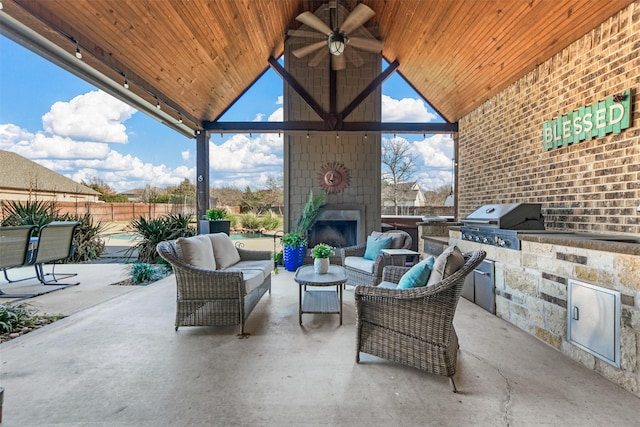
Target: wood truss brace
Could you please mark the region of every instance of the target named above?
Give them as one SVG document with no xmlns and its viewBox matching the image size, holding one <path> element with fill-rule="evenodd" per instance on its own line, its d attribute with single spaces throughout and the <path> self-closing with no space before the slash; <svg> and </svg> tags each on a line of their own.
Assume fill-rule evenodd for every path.
<svg viewBox="0 0 640 427">
<path fill-rule="evenodd" d="M 335 71 L 331 71 L 330 86 L 330 111 L 326 111 L 292 75 L 278 63 L 274 57 L 270 57 L 268 61 L 271 67 L 313 110 L 323 121 L 255 122 L 229 122 L 203 121 L 202 126 L 205 131 L 234 132 L 242 133 L 255 132 L 308 131 L 365 131 L 391 133 L 453 133 L 458 131 L 458 123 L 391 123 L 369 122 L 344 122 L 347 117 L 398 68 L 399 64 L 397 60 L 393 62 L 378 76 L 340 112 L 336 112 L 336 80 Z"/>
</svg>

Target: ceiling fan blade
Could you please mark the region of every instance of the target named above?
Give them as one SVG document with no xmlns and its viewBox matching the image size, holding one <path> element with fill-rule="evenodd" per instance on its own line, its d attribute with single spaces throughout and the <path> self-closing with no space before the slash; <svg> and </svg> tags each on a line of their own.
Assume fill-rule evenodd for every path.
<svg viewBox="0 0 640 427">
<path fill-rule="evenodd" d="M 304 12 L 296 17 L 296 20 L 328 36 L 332 33 L 332 29 L 319 18 L 312 13 L 308 11 Z"/>
<path fill-rule="evenodd" d="M 326 41 L 319 41 L 298 49 L 292 51 L 292 53 L 295 57 L 300 58 L 301 58 L 317 50 L 327 46 L 327 45 Z"/>
<path fill-rule="evenodd" d="M 315 32 L 300 30 L 288 30 L 287 33 L 288 36 L 297 37 L 302 37 L 326 40 L 326 36 L 322 34 Z"/>
<path fill-rule="evenodd" d="M 362 57 L 353 49 L 345 49 L 345 51 L 343 54 L 349 62 L 350 62 L 357 68 L 361 67 L 364 63 L 364 61 Z"/>
<path fill-rule="evenodd" d="M 331 55 L 331 61 L 332 69 L 338 71 L 338 70 L 342 70 L 346 68 L 346 60 L 344 56 L 344 55 L 335 56 L 337 55 Z"/>
<path fill-rule="evenodd" d="M 326 56 L 329 52 L 329 50 L 327 49 L 322 49 L 312 58 L 308 64 L 311 67 L 316 67 Z"/>
<path fill-rule="evenodd" d="M 376 14 L 371 8 L 361 3 L 356 6 L 356 7 L 347 17 L 340 28 L 340 30 L 346 34 L 348 34 L 355 29 L 363 24 Z"/>
<path fill-rule="evenodd" d="M 348 41 L 348 45 L 352 47 L 370 52 L 378 53 L 382 50 L 383 44 L 382 42 L 376 39 L 370 39 L 358 37 L 350 37 Z"/>
</svg>

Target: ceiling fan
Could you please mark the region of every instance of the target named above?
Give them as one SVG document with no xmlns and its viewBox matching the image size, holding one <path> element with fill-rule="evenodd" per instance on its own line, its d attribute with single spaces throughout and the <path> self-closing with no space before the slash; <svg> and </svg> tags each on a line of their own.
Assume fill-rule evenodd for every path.
<svg viewBox="0 0 640 427">
<path fill-rule="evenodd" d="M 314 52 L 319 51 L 308 64 L 313 67 L 317 66 L 324 57 L 329 53 L 331 54 L 331 65 L 333 70 L 345 70 L 347 56 L 357 66 L 363 65 L 364 61 L 355 51 L 350 51 L 347 55 L 347 46 L 369 52 L 378 53 L 382 50 L 382 42 L 377 39 L 353 36 L 353 32 L 374 16 L 375 12 L 369 7 L 360 2 L 345 19 L 342 25 L 338 25 L 337 1 L 332 1 L 329 6 L 330 10 L 335 11 L 334 16 L 330 16 L 336 29 L 333 29 L 314 14 L 308 11 L 297 16 L 296 20 L 321 33 L 322 35 L 305 31 L 290 31 L 288 35 L 318 38 L 325 39 L 291 51 L 296 58 L 302 58 Z"/>
</svg>

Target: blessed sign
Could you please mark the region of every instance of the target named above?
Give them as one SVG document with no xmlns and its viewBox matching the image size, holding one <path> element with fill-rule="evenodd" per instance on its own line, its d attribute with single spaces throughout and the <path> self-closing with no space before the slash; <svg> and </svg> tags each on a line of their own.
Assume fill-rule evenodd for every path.
<svg viewBox="0 0 640 427">
<path fill-rule="evenodd" d="M 610 133 L 620 133 L 623 129 L 630 128 L 631 118 L 631 90 L 627 89 L 622 93 L 610 96 L 602 101 L 596 101 L 591 105 L 582 107 L 567 114 L 548 121 L 543 124 L 542 135 L 543 149 L 547 151 L 556 148 L 563 147 L 596 137 L 602 137 Z"/>
</svg>

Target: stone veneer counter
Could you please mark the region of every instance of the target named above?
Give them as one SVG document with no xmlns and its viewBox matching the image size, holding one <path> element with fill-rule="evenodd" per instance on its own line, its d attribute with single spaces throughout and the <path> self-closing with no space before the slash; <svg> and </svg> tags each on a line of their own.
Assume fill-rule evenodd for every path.
<svg viewBox="0 0 640 427">
<path fill-rule="evenodd" d="M 487 260 L 494 260 L 495 278 L 496 316 L 512 324 L 551 345 L 567 356 L 598 373 L 636 395 L 640 397 L 640 358 L 638 353 L 640 346 L 640 244 L 616 241 L 602 240 L 607 239 L 634 241 L 634 237 L 609 234 L 543 232 L 528 232 L 520 234 L 521 250 L 515 250 L 462 240 L 459 227 L 450 227 L 449 232 L 449 245 L 456 245 L 464 252 L 479 249 L 487 251 Z M 617 291 L 621 293 L 620 368 L 610 365 L 567 341 L 567 290 L 570 279 Z"/>
<path fill-rule="evenodd" d="M 517 235 L 521 241 L 528 241 L 547 244 L 558 245 L 608 252 L 640 256 L 640 237 L 620 235 L 585 233 L 559 233 L 555 234 L 535 233 L 523 233 Z"/>
</svg>

